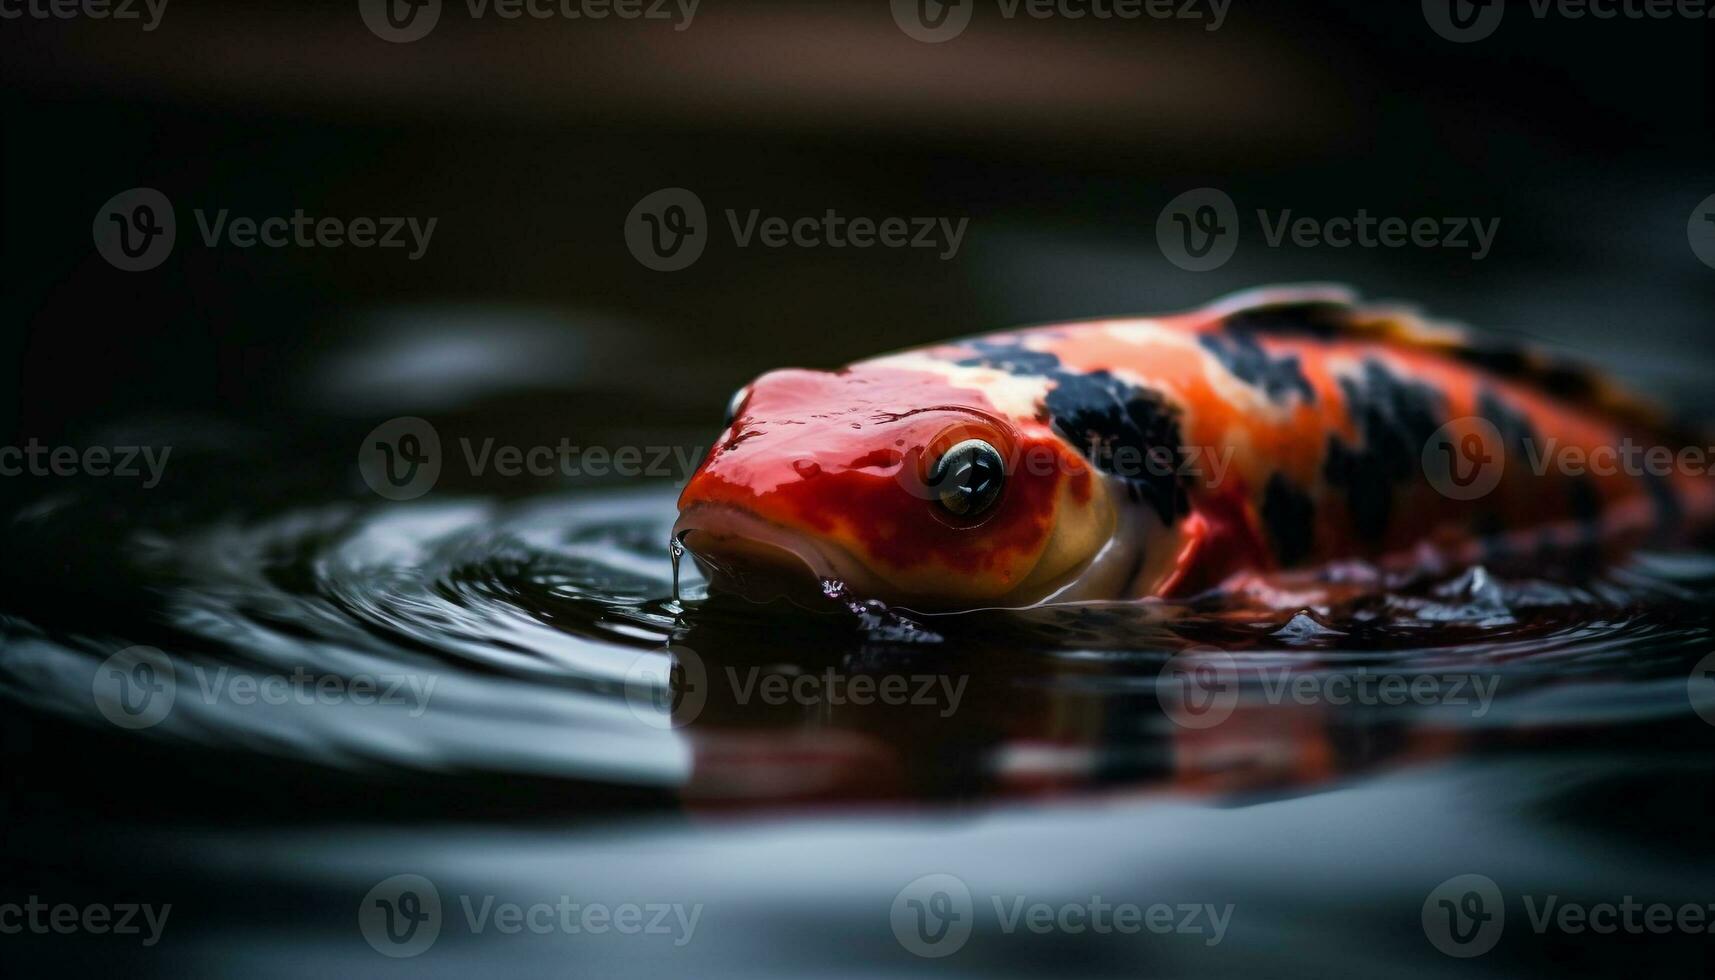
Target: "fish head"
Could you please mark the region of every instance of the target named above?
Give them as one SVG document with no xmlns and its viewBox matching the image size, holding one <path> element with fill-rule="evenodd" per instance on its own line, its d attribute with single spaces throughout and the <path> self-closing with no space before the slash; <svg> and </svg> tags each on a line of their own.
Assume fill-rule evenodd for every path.
<svg viewBox="0 0 1715 980">
<path fill-rule="evenodd" d="M 1043 600 L 1094 558 L 1114 533 L 1114 509 L 1107 483 L 1041 417 L 1002 411 L 979 386 L 930 371 L 857 364 L 837 372 L 781 370 L 764 375 L 735 395 L 729 424 L 682 492 L 674 533 L 710 576 L 711 588 L 760 598 L 820 590 L 926 609 L 1029 605 Z"/>
</svg>

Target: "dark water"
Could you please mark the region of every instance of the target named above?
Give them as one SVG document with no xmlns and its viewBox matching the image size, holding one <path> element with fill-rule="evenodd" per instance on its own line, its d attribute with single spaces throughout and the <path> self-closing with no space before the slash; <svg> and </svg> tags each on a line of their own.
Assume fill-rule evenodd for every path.
<svg viewBox="0 0 1715 980">
<path fill-rule="evenodd" d="M 1712 937 L 1699 926 L 1600 933 L 1536 919 L 1546 902 L 1697 908 L 1699 924 L 1715 919 L 1710 835 L 1715 679 L 1709 679 L 1715 556 L 1651 554 L 1583 578 L 1452 569 L 1384 584 L 1344 568 L 1333 586 L 1276 589 L 1192 605 L 1106 605 L 962 616 L 924 616 L 844 599 L 818 611 L 709 598 L 689 565 L 677 600 L 665 543 L 674 511 L 671 485 L 476 497 L 446 491 L 398 504 L 347 491 L 309 502 L 282 472 L 205 452 L 152 497 L 71 483 L 7 515 L 0 677 L 7 751 L 6 901 L 172 904 L 159 936 L 7 935 L 6 955 L 37 969 L 118 964 L 142 975 L 471 975 L 827 975 L 943 971 L 990 975 L 1050 969 L 1101 975 L 1415 975 L 1708 969 Z M 569 903 L 663 913 L 659 930 L 567 929 L 550 910 L 509 931 L 484 909 Z M 1431 941 L 1452 910 L 1493 913 L 1505 916 L 1482 956 L 1455 959 Z M 419 954 L 376 931 L 380 915 L 417 912 L 430 889 L 440 902 L 439 931 Z M 1101 904 L 1172 910 L 1129 930 L 1070 929 Z M 1035 932 L 1024 908 L 1085 909 Z M 1474 900 L 1466 874 L 1485 876 L 1500 895 Z"/>
<path fill-rule="evenodd" d="M 775 366 L 821 367 L 1008 325 L 1184 309 L 1263 283 L 1332 281 L 1605 366 L 1699 421 L 1714 418 L 1710 271 L 1688 247 L 1687 220 L 1710 196 L 1710 34 L 1674 20 L 1512 16 L 1482 44 L 1438 44 L 1415 2 L 1238 3 L 1218 36 L 1191 22 L 1001 19 L 992 5 L 956 44 L 916 45 L 876 3 L 709 3 L 684 33 L 615 18 L 555 24 L 448 13 L 424 45 L 379 44 L 345 3 L 174 3 L 157 34 L 101 19 L 25 18 L 0 25 L 5 284 L 0 290 L 0 442 L 173 446 L 164 482 L 0 477 L 0 976 L 304 977 L 1019 975 L 1149 977 L 1710 976 L 1715 883 L 1715 680 L 1709 680 L 1715 555 L 1645 555 L 1617 569 L 1442 570 L 1415 581 L 1257 594 L 1191 608 L 1150 605 L 934 618 L 835 604 L 820 614 L 708 600 L 693 576 L 676 602 L 665 547 L 674 482 L 504 480 L 458 472 L 455 440 L 697 447 L 735 387 Z M 636 262 L 619 234 L 637 200 L 682 185 L 721 214 L 970 217 L 957 259 L 889 249 L 743 248 L 722 237 L 693 268 L 666 277 Z M 377 250 L 203 248 L 190 209 L 245 215 L 421 215 L 440 228 L 421 262 Z M 1277 218 L 1442 217 L 1500 221 L 1495 250 L 1272 247 L 1259 209 Z M 179 246 L 159 270 L 121 274 L 91 252 L 90 217 L 115 191 L 158 187 L 178 208 Z M 365 488 L 353 459 L 366 432 L 393 415 L 430 418 L 450 458 L 432 493 L 395 504 Z M 1221 187 L 1247 216 L 1231 263 L 1190 275 L 1164 261 L 1152 229 L 1176 194 Z M 32 899 L 53 908 L 171 907 L 159 933 L 16 927 Z M 1576 917 L 1635 903 L 1676 917 L 1669 931 L 1591 928 Z M 1168 915 L 1168 928 L 1097 929 L 1070 913 L 1100 905 Z M 661 906 L 664 930 L 583 927 L 582 907 L 621 914 Z"/>
</svg>

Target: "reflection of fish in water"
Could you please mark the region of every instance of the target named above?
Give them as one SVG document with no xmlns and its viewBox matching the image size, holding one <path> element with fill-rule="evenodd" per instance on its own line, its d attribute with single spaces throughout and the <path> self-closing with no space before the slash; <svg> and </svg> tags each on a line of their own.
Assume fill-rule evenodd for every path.
<svg viewBox="0 0 1715 980">
<path fill-rule="evenodd" d="M 1096 793 L 1214 796 L 1313 791 L 1360 773 L 1448 758 L 1480 738 L 1413 704 L 1344 704 L 1286 696 L 1270 700 L 1268 683 L 1291 689 L 1296 678 L 1352 677 L 1351 671 L 1318 665 L 1290 674 L 1237 669 L 1224 657 L 1212 680 L 1174 681 L 1169 669 L 1195 666 L 1194 649 L 1147 679 L 1091 661 L 1033 661 L 1040 667 L 1024 678 L 1004 667 L 999 675 L 984 674 L 977 665 L 1006 663 L 1008 650 L 980 640 L 959 654 L 942 651 L 921 668 L 943 681 L 956 677 L 962 698 L 952 702 L 918 697 L 833 703 L 818 699 L 770 704 L 741 693 L 760 684 L 755 672 L 817 673 L 780 665 L 776 653 L 757 649 L 753 638 L 724 640 L 704 631 L 691 639 L 718 667 L 721 681 L 706 686 L 709 699 L 680 717 L 693 765 L 680 795 L 699 812 L 838 801 L 968 797 L 975 794 L 1009 797 L 1050 797 Z M 876 691 L 905 662 L 923 662 L 895 648 L 879 660 L 841 659 L 840 670 L 873 679 Z M 1194 718 L 1186 709 L 1197 694 L 1214 697 L 1213 710 Z M 787 616 L 788 642 L 810 639 L 802 622 Z M 1384 677 L 1410 678 L 1381 668 L 1371 675 L 1378 690 Z M 1502 744 L 1512 736 L 1502 729 L 1479 736 Z"/>
<path fill-rule="evenodd" d="M 737 394 L 729 426 L 682 494 L 675 533 L 711 572 L 714 587 L 763 592 L 796 581 L 838 581 L 852 592 L 930 609 L 1192 594 L 1244 574 L 1361 558 L 1384 565 L 1487 561 L 1584 550 L 1618 551 L 1651 537 L 1669 541 L 1715 513 L 1709 482 L 1618 446 L 1677 448 L 1652 413 L 1596 376 L 1532 351 L 1481 345 L 1396 309 L 1363 307 L 1339 289 L 1259 290 L 1190 314 L 1049 326 L 996 334 L 880 357 L 833 372 L 784 370 L 768 373 Z"/>
</svg>

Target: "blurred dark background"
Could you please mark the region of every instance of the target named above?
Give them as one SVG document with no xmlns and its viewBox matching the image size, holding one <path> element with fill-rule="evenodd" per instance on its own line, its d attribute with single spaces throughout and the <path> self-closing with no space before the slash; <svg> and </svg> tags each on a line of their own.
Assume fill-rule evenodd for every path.
<svg viewBox="0 0 1715 980">
<path fill-rule="evenodd" d="M 357 433 L 394 414 L 448 415 L 477 403 L 536 437 L 706 439 L 730 390 L 770 366 L 830 366 L 883 350 L 1023 322 L 1181 308 L 1243 286 L 1329 279 L 1492 329 L 1576 348 L 1692 410 L 1706 410 L 1707 329 L 1715 276 L 1687 247 L 1687 217 L 1714 190 L 1708 21 L 1534 19 L 1522 3 L 1489 39 L 1456 45 L 1433 32 L 1416 2 L 1233 3 L 1217 32 L 1204 20 L 1007 19 L 982 2 L 962 37 L 934 45 L 908 38 L 881 0 L 804 3 L 703 0 L 687 30 L 662 20 L 473 19 L 462 2 L 449 2 L 433 32 L 415 43 L 389 44 L 366 29 L 355 3 L 170 1 L 154 31 L 123 21 L 18 19 L 1 22 L 5 255 L 0 434 L 82 442 L 114 419 L 229 440 L 346 419 Z M 1362 208 L 1375 215 L 1499 218 L 1495 250 L 1479 262 L 1460 249 L 1268 248 L 1251 216 L 1259 208 L 1327 218 Z M 782 215 L 942 216 L 970 223 L 955 259 L 918 249 L 734 248 L 724 209 Z M 245 215 L 436 217 L 428 252 L 411 262 L 403 249 L 204 247 L 191 212 Z M 1155 218 L 1174 195 L 1204 185 L 1226 190 L 1246 218 L 1237 257 L 1215 272 L 1181 272 L 1156 247 Z M 639 198 L 670 185 L 698 193 L 718 230 L 700 261 L 682 272 L 652 272 L 628 253 L 621 228 Z M 137 185 L 161 189 L 177 209 L 178 247 L 156 270 L 122 273 L 94 251 L 91 219 L 109 197 Z"/>
<path fill-rule="evenodd" d="M 721 917 L 693 948 L 697 975 L 829 975 L 828 951 L 853 971 L 925 969 L 887 931 L 886 909 L 903 882 L 948 867 L 994 886 L 1054 894 L 1219 895 L 1244 906 L 1248 932 L 1214 960 L 1199 949 L 999 937 L 972 945 L 973 975 L 1080 967 L 1079 973 L 1428 976 L 1479 964 L 1442 958 L 1422 941 L 1418 907 L 1435 883 L 1474 868 L 1519 889 L 1613 898 L 1633 894 L 1703 900 L 1708 729 L 1684 713 L 1685 660 L 1709 647 L 1706 620 L 1673 609 L 1608 642 L 1612 624 L 1575 622 L 1569 662 L 1626 664 L 1638 674 L 1519 715 L 1552 766 L 1499 767 L 1280 806 L 1069 807 L 1043 813 L 952 808 L 948 823 L 715 823 L 695 794 L 747 770 L 723 723 L 773 752 L 802 752 L 786 725 L 830 736 L 829 758 L 884 781 L 890 771 L 836 738 L 883 745 L 940 800 L 965 800 L 1015 744 L 1085 750 L 1102 779 L 1146 783 L 1169 771 L 1252 750 L 1265 760 L 1331 754 L 1369 767 L 1417 746 L 1392 719 L 1266 711 L 1225 743 L 1181 757 L 1150 687 L 1159 663 L 1017 653 L 1017 627 L 968 640 L 993 687 L 984 710 L 915 727 L 855 711 L 834 719 L 716 718 L 711 732 L 661 733 L 659 757 L 608 741 L 613 706 L 586 686 L 682 626 L 657 600 L 661 570 L 625 550 L 602 579 L 538 578 L 509 533 L 564 543 L 584 498 L 502 519 L 473 507 L 430 560 L 393 545 L 440 539 L 366 490 L 353 463 L 363 434 L 396 415 L 429 418 L 449 448 L 456 437 L 515 444 L 707 445 L 733 389 L 764 369 L 832 366 L 882 351 L 1015 324 L 1183 308 L 1274 282 L 1336 281 L 1603 363 L 1692 417 L 1715 418 L 1710 268 L 1687 232 L 1715 190 L 1710 21 L 1535 18 L 1515 3 L 1492 37 L 1461 45 L 1436 34 L 1417 0 L 1233 1 L 1218 31 L 1207 20 L 1009 19 L 979 0 L 968 29 L 936 45 L 912 39 L 884 0 L 704 0 L 682 21 L 475 18 L 452 0 L 420 41 L 389 44 L 365 26 L 358 2 L 170 0 L 154 30 L 135 21 L 0 18 L 0 446 L 129 444 L 172 446 L 171 490 L 0 478 L 0 852 L 80 899 L 182 902 L 173 960 L 137 955 L 136 975 L 401 974 L 477 964 L 559 975 L 581 965 L 596 973 L 681 968 L 673 950 L 445 941 L 437 960 L 382 962 L 352 929 L 362 895 L 401 869 L 469 891 L 529 899 L 575 884 L 592 895 L 708 899 Z M 101 650 L 119 635 L 242 665 L 258 648 L 290 663 L 331 635 L 395 643 L 400 663 L 455 643 L 449 686 L 461 679 L 494 701 L 447 694 L 446 709 L 411 735 L 381 738 L 337 716 L 294 718 L 290 744 L 246 711 L 164 750 L 88 716 L 89 678 L 65 651 Z M 969 219 L 960 249 L 735 248 L 723 214 Z M 1269 247 L 1253 216 L 1468 218 L 1500 222 L 1493 250 Z M 427 250 L 204 246 L 196 210 L 235 218 L 408 216 L 436 222 Z M 891 670 L 841 621 L 837 643 L 694 608 L 690 637 L 713 663 L 850 659 L 850 670 Z M 175 208 L 178 244 L 158 268 L 125 272 L 99 255 L 91 232 L 107 202 L 132 187 L 161 190 Z M 1243 218 L 1235 258 L 1212 272 L 1176 267 L 1157 245 L 1163 208 L 1197 187 L 1224 190 Z M 662 188 L 695 192 L 714 226 L 705 252 L 689 269 L 660 272 L 626 246 L 627 215 Z M 1641 945 L 1535 944 L 1517 925 L 1490 971 L 1707 961 L 1706 935 L 1635 960 Z M 374 772 L 262 761 L 371 743 L 427 763 L 422 781 L 385 785 Z M 539 819 L 539 836 L 501 821 L 428 835 L 355 833 L 315 823 L 495 814 Z M 560 490 L 450 463 L 435 491 L 522 495 Z M 571 819 L 637 804 L 636 836 L 579 835 Z M 550 670 L 518 676 L 519 610 L 556 630 L 524 648 Z M 557 783 L 505 767 L 566 748 Z M 640 494 L 651 556 L 671 497 Z M 116 945 L 42 945 L 94 970 Z M 82 505 L 34 507 L 34 498 L 88 492 Z M 645 788 L 602 796 L 613 770 Z M 268 519 L 225 524 L 225 511 L 251 507 Z"/>
</svg>

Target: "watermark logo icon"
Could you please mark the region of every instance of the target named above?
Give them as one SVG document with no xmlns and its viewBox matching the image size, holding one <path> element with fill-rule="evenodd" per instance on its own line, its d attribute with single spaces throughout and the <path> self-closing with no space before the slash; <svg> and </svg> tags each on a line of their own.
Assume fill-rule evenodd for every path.
<svg viewBox="0 0 1715 980">
<path fill-rule="evenodd" d="M 442 907 L 438 891 L 431 881 L 418 874 L 400 874 L 388 878 L 375 885 L 364 897 L 358 913 L 359 928 L 366 941 L 378 952 L 391 958 L 407 958 L 417 956 L 429 949 L 437 939 L 442 926 Z"/>
<path fill-rule="evenodd" d="M 1456 43 L 1469 43 L 1482 40 L 1492 35 L 1498 28 L 1505 12 L 1503 0 L 1423 0 L 1423 10 L 1426 21 L 1439 36 Z"/>
<path fill-rule="evenodd" d="M 957 37 L 969 26 L 974 10 L 974 0 L 892 0 L 891 8 L 894 21 L 907 36 L 922 43 L 941 43 Z"/>
<path fill-rule="evenodd" d="M 1217 188 L 1200 188 L 1177 195 L 1161 212 L 1156 223 L 1157 242 L 1165 257 L 1177 267 L 1192 272 L 1211 271 L 1225 264 L 1236 252 L 1239 234 L 1239 218 L 1236 206 L 1230 196 Z"/>
<path fill-rule="evenodd" d="M 1441 952 L 1456 958 L 1471 958 L 1488 952 L 1496 945 L 1504 928 L 1505 916 L 1504 902 L 1497 884 L 1485 875 L 1467 874 L 1451 878 L 1437 886 L 1425 900 L 1421 913 L 1421 921 L 1426 937 Z"/>
<path fill-rule="evenodd" d="M 1691 673 L 1688 679 L 1688 696 L 1695 711 L 1707 724 L 1715 725 L 1715 653 L 1711 653 L 1700 660 Z"/>
<path fill-rule="evenodd" d="M 686 188 L 663 188 L 646 196 L 636 204 L 627 217 L 624 230 L 627 247 L 639 263 L 652 270 L 666 272 L 679 271 L 695 263 L 702 254 L 710 236 L 706 210 L 700 198 Z"/>
<path fill-rule="evenodd" d="M 441 13 L 441 0 L 359 0 L 360 15 L 370 31 L 383 40 L 393 43 L 410 43 L 427 36 L 437 24 Z"/>
<path fill-rule="evenodd" d="M 375 493 L 389 500 L 402 501 L 418 498 L 433 488 L 439 477 L 442 466 L 441 444 L 437 431 L 426 420 L 416 417 L 400 417 L 381 423 L 366 436 L 359 450 L 358 463 L 363 480 Z"/>
<path fill-rule="evenodd" d="M 1703 199 L 1693 211 L 1688 224 L 1688 237 L 1692 251 L 1705 265 L 1715 269 L 1715 194 Z"/>
<path fill-rule="evenodd" d="M 974 927 L 974 904 L 970 889 L 959 877 L 944 873 L 934 873 L 917 878 L 898 892 L 890 908 L 890 923 L 897 941 L 909 952 L 924 958 L 940 958 L 954 954 L 966 944 Z"/>
<path fill-rule="evenodd" d="M 176 220 L 172 204 L 163 193 L 153 188 L 136 187 L 114 195 L 95 214 L 92 230 L 95 247 L 104 259 L 118 269 L 133 272 L 150 270 L 161 264 L 171 254 L 176 238 Z"/>
<path fill-rule="evenodd" d="M 1486 496 L 1498 486 L 1506 466 L 1505 444 L 1497 427 L 1483 417 L 1467 416 L 1452 420 L 1437 429 L 1425 443 L 1420 457 L 1424 473 L 1436 490 L 1450 499 L 1468 501 Z"/>
<path fill-rule="evenodd" d="M 176 671 L 171 660 L 161 650 L 146 646 L 132 646 L 119 651 L 99 665 L 91 686 L 96 708 L 111 723 L 127 730 L 140 730 L 159 724 L 172 710 L 177 694 Z"/>
<path fill-rule="evenodd" d="M 1239 699 L 1240 687 L 1236 662 L 1224 651 L 1210 647 L 1190 647 L 1174 655 L 1159 671 L 1156 686 L 1157 697 L 1170 720 L 1181 727 L 1197 730 L 1211 728 L 1227 720 L 1235 710 Z"/>
<path fill-rule="evenodd" d="M 692 723 L 700 714 L 707 702 L 709 687 L 706 669 L 700 657 L 688 647 L 673 644 L 664 649 L 639 653 L 624 677 L 624 691 L 627 704 L 633 715 L 647 726 L 661 730 L 682 728 Z"/>
</svg>

